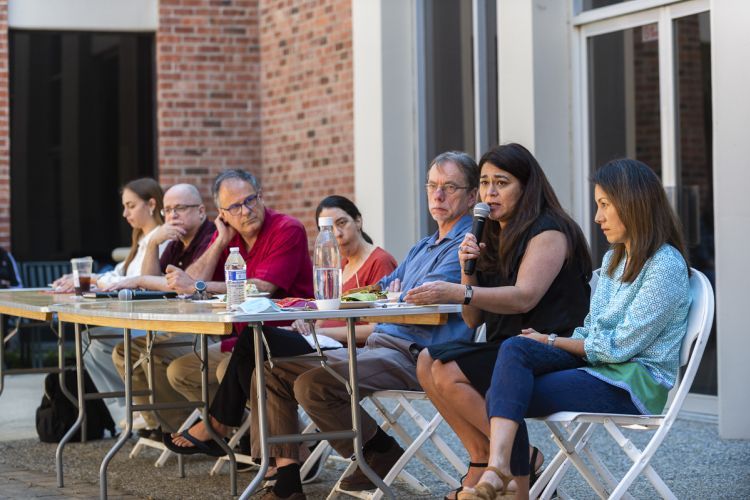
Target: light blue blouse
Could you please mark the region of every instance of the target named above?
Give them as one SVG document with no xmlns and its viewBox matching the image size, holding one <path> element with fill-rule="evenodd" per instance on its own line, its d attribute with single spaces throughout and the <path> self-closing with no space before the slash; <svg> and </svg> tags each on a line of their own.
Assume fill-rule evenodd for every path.
<svg viewBox="0 0 750 500">
<path fill-rule="evenodd" d="M 690 289 L 686 263 L 680 253 L 674 247 L 665 244 L 647 261 L 633 283 L 623 283 L 621 279 L 626 261 L 621 261 L 611 277 L 606 272 L 614 252 L 610 251 L 603 258 L 600 277 L 591 301 L 591 308 L 582 327 L 577 327 L 571 338 L 584 339 L 585 359 L 590 366 L 581 368 L 594 376 L 628 391 L 634 403 L 642 413 L 658 413 L 663 408 L 668 390 L 674 385 L 679 368 L 680 347 L 687 328 L 687 316 L 690 303 Z"/>
</svg>

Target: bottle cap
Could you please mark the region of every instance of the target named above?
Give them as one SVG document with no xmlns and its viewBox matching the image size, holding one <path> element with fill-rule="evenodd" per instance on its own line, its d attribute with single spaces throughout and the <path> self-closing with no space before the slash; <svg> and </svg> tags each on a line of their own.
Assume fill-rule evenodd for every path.
<svg viewBox="0 0 750 500">
<path fill-rule="evenodd" d="M 230 253 L 237 252 L 238 254 L 239 250 L 239 247 L 230 247 Z"/>
<path fill-rule="evenodd" d="M 320 228 L 327 227 L 333 227 L 333 217 L 319 217 L 318 221 L 318 225 Z"/>
</svg>

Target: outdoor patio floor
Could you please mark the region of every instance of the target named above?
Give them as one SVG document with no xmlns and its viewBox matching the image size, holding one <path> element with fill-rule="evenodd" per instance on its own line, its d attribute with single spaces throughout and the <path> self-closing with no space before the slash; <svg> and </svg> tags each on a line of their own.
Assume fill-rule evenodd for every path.
<svg viewBox="0 0 750 500">
<path fill-rule="evenodd" d="M 73 443 L 64 449 L 66 489 L 56 489 L 54 463 L 55 445 L 42 443 L 33 437 L 34 411 L 41 397 L 42 376 L 15 376 L 6 379 L 6 391 L 0 398 L 0 430 L 13 423 L 13 435 L 0 432 L 0 498 L 92 498 L 98 494 L 97 476 L 100 460 L 114 441 L 107 439 L 84 444 Z M 651 463 L 679 498 L 715 498 L 750 499 L 750 441 L 720 440 L 716 423 L 679 419 Z M 133 440 L 115 458 L 109 468 L 110 497 L 167 499 L 182 498 L 229 498 L 228 472 L 212 477 L 207 473 L 214 460 L 197 456 L 186 457 L 186 478 L 177 478 L 176 459 L 171 459 L 164 468 L 154 468 L 153 463 L 158 456 L 157 450 L 146 450 L 133 460 L 128 458 Z M 414 461 L 406 468 L 430 488 L 431 494 L 419 494 L 400 483 L 396 490 L 398 498 L 441 498 L 448 488 L 419 463 Z M 309 499 L 324 498 L 343 469 L 344 463 L 329 461 L 319 481 L 304 487 Z M 595 436 L 597 448 L 614 471 L 624 473 L 628 460 L 602 433 Z M 577 473 L 571 470 L 562 484 L 566 493 L 574 498 L 597 498 Z M 533 442 L 550 458 L 555 449 L 544 426 L 537 422 L 530 422 L 529 429 Z M 645 479 L 639 478 L 630 492 L 636 498 L 654 498 L 658 495 Z M 463 449 L 453 434 L 444 424 L 440 433 L 457 450 Z M 637 446 L 644 442 L 645 432 L 627 432 Z M 238 474 L 240 491 L 252 479 L 252 473 Z M 422 409 L 429 412 L 431 407 L 422 404 Z"/>
</svg>

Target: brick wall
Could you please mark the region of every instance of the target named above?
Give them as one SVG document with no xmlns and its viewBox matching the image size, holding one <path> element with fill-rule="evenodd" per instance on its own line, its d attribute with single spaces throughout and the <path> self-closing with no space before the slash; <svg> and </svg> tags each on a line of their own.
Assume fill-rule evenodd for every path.
<svg viewBox="0 0 750 500">
<path fill-rule="evenodd" d="M 179 181 L 199 184 L 212 213 L 214 204 L 209 197 L 211 179 L 221 170 L 232 167 L 247 168 L 262 180 L 265 202 L 271 207 L 299 218 L 306 225 L 311 244 L 316 235 L 313 212 L 320 198 L 334 193 L 352 197 L 354 190 L 353 167 L 353 104 L 351 10 L 350 0 L 290 1 L 286 0 L 162 0 L 160 6 L 160 27 L 157 36 L 157 92 L 160 183 L 167 186 Z"/>
<path fill-rule="evenodd" d="M 335 193 L 353 198 L 354 187 L 353 166 L 353 90 L 351 0 L 290 1 L 286 0 L 260 0 L 259 7 L 261 61 L 261 111 L 263 183 L 266 201 L 269 206 L 299 218 L 306 225 L 311 244 L 317 233 L 314 218 L 315 207 L 324 196 Z"/>
<path fill-rule="evenodd" d="M 259 163 L 261 143 L 259 89 L 260 58 L 258 42 L 257 0 L 160 0 L 159 27 L 156 44 L 159 180 L 165 187 L 181 181 L 198 185 L 210 211 L 214 212 L 210 192 L 211 181 L 217 173 L 227 168 L 242 167 L 261 175 Z"/>
<path fill-rule="evenodd" d="M 0 0 L 0 246 L 10 250 L 10 182 L 9 117 L 10 113 L 9 104 L 9 77 L 8 67 L 9 63 L 8 40 L 8 0 Z"/>
</svg>

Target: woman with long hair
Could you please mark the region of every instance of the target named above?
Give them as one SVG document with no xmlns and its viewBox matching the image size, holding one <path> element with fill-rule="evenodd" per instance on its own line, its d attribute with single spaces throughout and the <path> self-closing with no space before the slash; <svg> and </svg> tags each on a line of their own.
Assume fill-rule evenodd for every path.
<svg viewBox="0 0 750 500">
<path fill-rule="evenodd" d="M 541 331 L 566 336 L 582 321 L 587 311 L 590 290 L 591 262 L 587 244 L 579 227 L 564 211 L 538 162 L 528 150 L 519 144 L 506 144 L 491 149 L 480 158 L 479 198 L 491 208 L 480 243 L 470 232 L 459 247 L 459 259 L 463 270 L 469 260 L 476 260 L 476 274 L 462 273 L 462 284 L 438 282 L 428 283 L 408 292 L 404 300 L 415 303 L 463 303 L 463 320 L 470 326 L 486 325 L 486 343 L 460 342 L 432 345 L 419 355 L 417 373 L 422 387 L 465 446 L 470 457 L 469 470 L 463 480 L 464 487 L 474 485 L 486 464 L 489 451 L 489 422 L 485 414 L 477 409 L 484 407 L 484 396 L 490 385 L 493 366 L 501 344 L 532 325 L 538 325 Z M 536 471 L 544 460 L 534 448 L 531 467 Z M 453 491 L 447 498 L 455 498 Z"/>
<path fill-rule="evenodd" d="M 476 485 L 459 493 L 458 499 L 493 499 L 507 491 L 511 476 L 517 483 L 516 498 L 529 498 L 528 436 L 524 418 L 548 415 L 559 411 L 656 414 L 662 411 L 678 373 L 680 348 L 687 326 L 687 316 L 690 303 L 689 267 L 679 223 L 669 204 L 660 180 L 648 166 L 636 160 L 622 159 L 607 163 L 593 175 L 596 219 L 612 248 L 603 257 L 600 277 L 583 325 L 575 329 L 571 338 L 560 338 L 527 327 L 521 335 L 503 343 L 496 361 L 486 404 L 491 430 L 489 464 Z"/>
<path fill-rule="evenodd" d="M 99 288 L 105 288 L 112 284 L 129 277 L 139 276 L 149 242 L 155 231 L 163 222 L 161 211 L 163 207 L 163 191 L 157 181 L 151 178 L 141 178 L 129 182 L 123 186 L 120 193 L 123 209 L 122 216 L 132 228 L 130 250 L 125 260 L 117 264 L 113 270 L 100 275 L 92 274 L 92 281 L 96 283 Z M 65 293 L 73 291 L 72 275 L 65 275 L 54 282 L 53 286 L 56 292 Z M 160 246 L 160 254 L 166 246 L 168 241 Z"/>
</svg>

